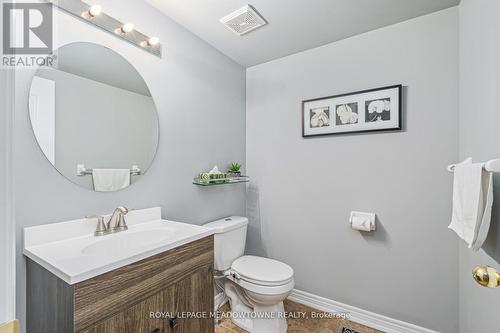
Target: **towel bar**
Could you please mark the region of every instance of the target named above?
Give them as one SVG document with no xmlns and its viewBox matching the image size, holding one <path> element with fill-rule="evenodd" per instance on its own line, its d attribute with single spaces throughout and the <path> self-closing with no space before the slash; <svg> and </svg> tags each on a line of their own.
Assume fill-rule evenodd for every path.
<svg viewBox="0 0 500 333">
<path fill-rule="evenodd" d="M 485 171 L 495 173 L 500 173 L 500 159 L 493 159 L 483 163 L 483 167 Z M 457 164 L 451 164 L 453 165 L 449 165 L 447 169 L 449 172 L 453 172 L 456 165 Z M 472 162 L 472 158 L 468 158 L 463 162 L 468 162 L 468 161 Z"/>
<path fill-rule="evenodd" d="M 77 166 L 77 170 L 76 175 L 79 176 L 92 175 L 93 171 L 93 169 L 87 169 L 84 164 L 78 164 Z M 142 171 L 141 170 L 137 165 L 133 165 L 131 169 L 130 168 L 130 173 L 132 176 L 136 176 L 141 175 Z"/>
</svg>

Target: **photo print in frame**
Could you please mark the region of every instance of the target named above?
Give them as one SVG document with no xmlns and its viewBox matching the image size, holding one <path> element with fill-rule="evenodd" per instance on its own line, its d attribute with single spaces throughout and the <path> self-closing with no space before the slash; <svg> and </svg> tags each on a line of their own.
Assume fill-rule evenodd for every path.
<svg viewBox="0 0 500 333">
<path fill-rule="evenodd" d="M 380 131 L 402 130 L 402 85 L 391 86 L 314 99 L 302 101 L 302 137 L 309 137 L 340 134 Z"/>
</svg>

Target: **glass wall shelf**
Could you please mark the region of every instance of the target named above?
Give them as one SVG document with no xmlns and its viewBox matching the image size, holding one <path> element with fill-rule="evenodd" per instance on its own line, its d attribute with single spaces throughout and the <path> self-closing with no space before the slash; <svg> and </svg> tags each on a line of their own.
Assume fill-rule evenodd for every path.
<svg viewBox="0 0 500 333">
<path fill-rule="evenodd" d="M 229 184 L 246 183 L 250 181 L 250 177 L 246 176 L 241 176 L 239 177 L 235 177 L 219 179 L 209 179 L 205 180 L 197 178 L 194 178 L 193 183 L 194 185 L 203 186 L 209 186 L 224 185 Z"/>
</svg>

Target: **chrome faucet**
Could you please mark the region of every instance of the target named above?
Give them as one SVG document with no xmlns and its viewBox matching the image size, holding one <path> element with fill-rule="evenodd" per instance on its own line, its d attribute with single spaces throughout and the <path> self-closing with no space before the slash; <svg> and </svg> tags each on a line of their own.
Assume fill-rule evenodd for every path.
<svg viewBox="0 0 500 333">
<path fill-rule="evenodd" d="M 125 207 L 119 206 L 121 207 L 116 208 L 107 224 L 107 229 L 108 229 L 110 233 L 114 233 L 127 230 L 128 228 L 125 221 L 124 217 L 128 212 L 129 210 Z"/>
<path fill-rule="evenodd" d="M 99 215 L 89 216 L 86 218 L 97 218 L 98 220 L 97 226 L 94 235 L 97 236 L 101 236 L 106 235 L 111 233 L 115 233 L 127 230 L 128 228 L 125 221 L 124 216 L 130 211 L 125 207 L 119 206 L 121 207 L 116 208 L 107 223 L 104 222 L 104 217 Z"/>
</svg>

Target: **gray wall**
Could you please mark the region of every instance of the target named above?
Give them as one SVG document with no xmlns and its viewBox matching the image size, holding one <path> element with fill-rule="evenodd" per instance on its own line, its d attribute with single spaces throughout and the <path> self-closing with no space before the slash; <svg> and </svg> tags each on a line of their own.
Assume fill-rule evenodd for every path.
<svg viewBox="0 0 500 333">
<path fill-rule="evenodd" d="M 11 84 L 9 74 L 6 70 L 0 68 L 0 106 L 1 110 L 0 115 L 0 203 L 0 267 L 6 267 L 9 260 L 8 244 L 11 237 L 8 230 L 8 215 L 7 211 L 9 203 L 8 198 L 9 194 L 7 188 L 7 184 L 10 176 L 5 172 L 9 163 L 10 151 L 9 147 L 11 144 L 9 137 L 9 133 L 6 131 L 7 127 L 7 116 L 12 104 L 11 98 L 9 98 L 10 86 Z M 0 303 L 0 324 L 8 320 L 12 320 L 11 306 L 8 291 L 12 282 L 7 269 L 0 270 L 0 300 L 5 300 Z M 0 24 L 0 36 L 3 36 L 3 24 Z M 3 15 L 3 9 L 0 7 L 0 15 Z"/>
<path fill-rule="evenodd" d="M 14 319 L 15 295 L 13 289 L 15 285 L 14 266 L 14 241 L 13 237 L 14 233 L 13 221 L 12 174 L 12 120 L 13 98 L 13 70 L 0 69 L 0 178 L 0 280 L 0 324 L 9 320 Z M 0 37 L 1 35 L 1 26 L 0 28 Z"/>
<path fill-rule="evenodd" d="M 247 212 L 251 220 L 247 250 L 251 253 L 264 254 L 288 263 L 296 270 L 296 288 L 354 306 L 445 333 L 456 333 L 458 329 L 458 273 L 457 239 L 447 228 L 450 219 L 452 178 L 444 167 L 457 159 L 458 43 L 458 15 L 456 7 L 247 69 L 247 152 L 248 174 L 254 178 L 247 199 Z M 405 131 L 391 133 L 335 136 L 307 139 L 301 138 L 301 100 L 400 83 L 405 86 Z M 351 210 L 374 212 L 378 214 L 378 230 L 372 234 L 364 235 L 349 228 L 348 219 Z"/>
<path fill-rule="evenodd" d="M 93 190 L 92 176 L 76 176 L 76 165 L 84 163 L 87 168 L 129 168 L 133 165 L 138 165 L 144 172 L 148 169 L 155 155 L 158 144 L 158 116 L 152 97 L 143 95 L 62 71 L 50 69 L 44 69 L 37 72 L 37 76 L 55 81 L 55 105 L 56 109 L 55 144 L 55 165 L 60 172 L 75 183 Z M 132 176 L 132 183 L 139 181 L 142 176 Z"/>
<path fill-rule="evenodd" d="M 19 70 L 16 79 L 16 112 L 15 143 L 17 243 L 18 253 L 17 282 L 17 314 L 20 319 L 25 319 L 25 263 L 22 254 L 22 227 L 82 217 L 89 214 L 110 212 L 115 206 L 122 205 L 135 208 L 162 206 L 164 218 L 198 224 L 228 215 L 245 213 L 245 186 L 233 186 L 210 188 L 200 188 L 191 184 L 192 178 L 201 170 L 207 170 L 217 163 L 221 167 L 232 161 L 245 162 L 245 70 L 225 56 L 192 34 L 141 1 L 129 1 L 125 7 L 121 0 L 104 0 L 99 2 L 106 11 L 122 21 L 131 21 L 144 33 L 158 36 L 164 46 L 164 58 L 159 59 L 115 37 L 61 12 L 56 16 L 57 47 L 74 41 L 87 41 L 103 44 L 118 52 L 134 65 L 147 82 L 158 109 L 160 124 L 160 141 L 157 156 L 147 175 L 133 186 L 117 193 L 95 193 L 75 185 L 60 175 L 45 158 L 37 145 L 29 123 L 28 108 L 28 96 L 30 83 L 35 71 Z"/>
<path fill-rule="evenodd" d="M 2 135 L 0 135 L 0 218 L 0 242 L 1 246 L 0 251 L 0 267 L 6 267 L 9 258 L 4 243 L 8 240 L 6 215 L 7 205 L 7 197 L 9 194 L 6 190 L 6 188 L 8 177 L 4 170 L 5 170 L 8 162 L 8 150 L 9 144 L 6 135 L 4 134 L 6 118 L 8 112 L 4 112 L 3 109 L 9 110 L 8 105 L 7 86 L 9 83 L 5 70 L 0 70 L 0 97 L 2 112 L 0 112 L 0 128 Z M 10 283 L 8 273 L 2 269 L 0 273 L 0 300 L 7 300 L 6 289 Z M 0 304 L 0 324 L 13 318 L 8 318 L 8 303 L 2 301 Z"/>
<path fill-rule="evenodd" d="M 7 195 L 6 186 L 8 179 L 6 174 L 4 171 L 7 164 L 8 154 L 8 143 L 4 131 L 7 112 L 0 112 L 0 120 L 2 135 L 0 135 L 0 218 L 0 244 L 2 244 L 0 250 L 0 267 L 6 267 L 7 261 L 9 260 L 7 250 L 6 252 L 4 244 L 8 238 L 7 229 L 6 213 L 7 205 Z M 2 110 L 7 109 L 8 111 L 6 100 L 7 102 L 7 76 L 3 70 L 0 70 L 0 98 Z M 0 299 L 2 300 L 7 299 L 6 288 L 10 282 L 8 279 L 7 272 L 2 269 L 0 273 Z M 12 318 L 7 318 L 7 302 L 0 302 L 0 324 Z"/>
<path fill-rule="evenodd" d="M 498 99 L 500 88 L 500 44 L 498 34 L 500 30 L 500 2 L 496 0 L 462 0 L 459 10 L 460 32 L 460 97 L 459 136 L 460 158 L 472 157 L 478 162 L 500 157 L 500 112 L 498 108 Z M 500 295 L 497 290 L 491 290 L 478 286 L 471 277 L 471 269 L 480 264 L 487 264 L 500 270 L 500 177 L 496 175 L 494 181 L 494 206 L 490 232 L 482 250 L 475 254 L 460 241 L 460 332 L 466 333 L 479 332 L 498 332 L 500 325 Z"/>
</svg>

